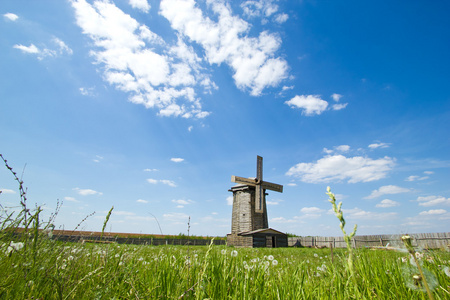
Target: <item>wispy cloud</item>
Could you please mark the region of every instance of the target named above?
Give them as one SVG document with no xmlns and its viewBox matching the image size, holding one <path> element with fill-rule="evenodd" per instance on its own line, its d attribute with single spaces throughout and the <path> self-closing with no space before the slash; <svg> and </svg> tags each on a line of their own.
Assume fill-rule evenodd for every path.
<svg viewBox="0 0 450 300">
<path fill-rule="evenodd" d="M 418 204 L 421 206 L 429 207 L 427 206 L 446 205 L 450 205 L 450 198 L 448 198 L 441 196 L 427 196 L 425 197 L 418 197 L 416 201 L 420 203 Z"/>
<path fill-rule="evenodd" d="M 386 143 L 375 143 L 371 144 L 368 146 L 370 149 L 385 148 L 389 147 L 390 144 Z"/>
<path fill-rule="evenodd" d="M 75 199 L 77 198 L 72 197 L 64 197 L 65 202 L 66 201 L 73 202 L 79 202 L 79 201 Z"/>
<path fill-rule="evenodd" d="M 399 187 L 400 186 L 390 185 L 386 185 L 388 186 L 383 186 L 376 190 L 372 191 L 372 193 L 368 196 L 364 198 L 367 199 L 371 199 L 379 197 L 385 195 L 389 194 L 393 194 L 406 193 L 411 192 L 411 189 Z"/>
<path fill-rule="evenodd" d="M 161 180 L 151 179 L 147 179 L 147 183 L 148 182 L 152 184 L 156 184 L 161 183 L 172 187 L 176 187 L 176 185 L 174 181 L 170 180 L 163 179 Z"/>
<path fill-rule="evenodd" d="M 142 171 L 147 172 L 151 172 L 160 171 L 158 169 L 152 168 L 154 169 L 147 168 Z"/>
<path fill-rule="evenodd" d="M 329 155 L 313 163 L 300 163 L 290 168 L 286 174 L 288 176 L 298 177 L 302 182 L 314 183 L 335 181 L 348 180 L 349 183 L 366 182 L 375 181 L 386 177 L 387 173 L 394 167 L 394 159 L 387 157 L 377 159 L 373 159 L 366 157 L 357 156 L 348 158 L 342 155 Z"/>
<path fill-rule="evenodd" d="M 185 160 L 182 158 L 171 158 L 170 160 L 173 162 L 180 163 L 178 162 L 182 162 Z"/>
<path fill-rule="evenodd" d="M 72 189 L 75 191 L 80 195 L 84 196 L 95 195 L 103 195 L 103 193 L 90 189 L 81 189 L 77 187 L 77 188 Z"/>
<path fill-rule="evenodd" d="M 8 20 L 12 21 L 16 21 L 19 17 L 16 14 L 12 13 L 6 13 L 2 16 Z"/>
<path fill-rule="evenodd" d="M 51 48 L 44 47 L 41 49 L 36 46 L 32 43 L 29 47 L 21 44 L 17 44 L 12 47 L 17 49 L 23 52 L 23 53 L 37 55 L 37 57 L 40 61 L 46 57 L 56 57 L 65 54 L 72 55 L 73 53 L 72 49 L 67 46 L 63 41 L 55 37 L 51 40 L 55 47 Z"/>
<path fill-rule="evenodd" d="M 385 208 L 395 207 L 400 205 L 400 203 L 389 199 L 385 199 L 380 202 L 381 203 L 376 204 L 376 207 Z"/>
<path fill-rule="evenodd" d="M 429 178 L 428 176 L 420 176 L 412 175 L 408 177 L 404 180 L 407 181 L 411 181 L 409 182 L 416 181 L 420 181 L 425 180 Z"/>
<path fill-rule="evenodd" d="M 13 190 L 4 188 L 0 188 L 1 193 L 6 194 L 14 194 L 17 193 Z"/>
<path fill-rule="evenodd" d="M 150 202 L 147 200 L 141 199 L 136 200 L 137 204 L 138 203 L 146 204 Z"/>
<path fill-rule="evenodd" d="M 441 215 L 447 213 L 447 211 L 443 209 L 437 209 L 435 210 L 423 211 L 418 214 L 420 215 Z"/>
</svg>

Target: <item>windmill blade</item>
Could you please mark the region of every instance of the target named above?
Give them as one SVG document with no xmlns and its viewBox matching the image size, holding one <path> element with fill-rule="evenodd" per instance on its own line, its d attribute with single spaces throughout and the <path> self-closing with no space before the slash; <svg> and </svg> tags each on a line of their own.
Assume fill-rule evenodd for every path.
<svg viewBox="0 0 450 300">
<path fill-rule="evenodd" d="M 260 184 L 259 184 L 255 186 L 255 212 L 258 213 L 263 213 L 264 211 L 264 201 L 265 199 L 264 194 L 264 190 L 262 185 Z"/>
<path fill-rule="evenodd" d="M 238 176 L 232 175 L 231 178 L 231 182 L 239 183 L 244 184 L 255 186 L 257 184 L 257 180 L 256 179 L 240 177 Z"/>
</svg>

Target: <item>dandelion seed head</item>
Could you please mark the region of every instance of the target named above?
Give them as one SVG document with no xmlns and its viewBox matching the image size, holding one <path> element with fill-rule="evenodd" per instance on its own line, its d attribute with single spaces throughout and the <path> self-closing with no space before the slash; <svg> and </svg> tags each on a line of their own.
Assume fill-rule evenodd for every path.
<svg viewBox="0 0 450 300">
<path fill-rule="evenodd" d="M 232 257 L 236 257 L 238 255 L 238 251 L 234 250 L 232 252 L 231 250 L 231 255 Z"/>
<path fill-rule="evenodd" d="M 273 261 L 274 259 L 273 255 L 269 255 L 267 258 L 268 260 Z"/>
<path fill-rule="evenodd" d="M 277 260 L 273 260 L 272 263 L 272 265 L 276 266 L 277 264 L 278 266 L 278 261 Z"/>
</svg>

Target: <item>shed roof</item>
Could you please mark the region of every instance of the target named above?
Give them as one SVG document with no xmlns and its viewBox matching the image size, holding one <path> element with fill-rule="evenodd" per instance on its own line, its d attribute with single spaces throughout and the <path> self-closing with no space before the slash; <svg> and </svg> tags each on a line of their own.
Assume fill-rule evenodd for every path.
<svg viewBox="0 0 450 300">
<path fill-rule="evenodd" d="M 263 228 L 265 229 L 260 229 L 251 231 L 243 232 L 239 233 L 238 235 L 244 236 L 251 235 L 258 233 L 269 234 L 277 234 L 286 235 L 286 233 L 281 232 L 277 230 L 270 228 Z"/>
</svg>

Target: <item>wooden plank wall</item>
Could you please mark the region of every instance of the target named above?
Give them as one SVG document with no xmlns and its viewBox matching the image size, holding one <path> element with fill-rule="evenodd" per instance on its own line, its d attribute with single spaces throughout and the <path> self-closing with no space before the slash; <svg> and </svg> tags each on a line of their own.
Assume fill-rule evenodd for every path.
<svg viewBox="0 0 450 300">
<path fill-rule="evenodd" d="M 366 235 L 356 236 L 351 240 L 352 247 L 374 247 L 385 246 L 402 247 L 403 245 L 401 240 L 402 234 L 397 234 L 395 235 Z M 450 232 L 445 233 L 427 233 L 411 234 L 413 246 L 420 248 L 427 248 L 431 249 L 444 248 L 450 250 Z M 305 237 L 288 237 L 288 245 L 291 246 L 316 247 L 330 247 L 330 243 L 335 248 L 345 248 L 346 244 L 343 237 L 330 237 L 309 236 Z"/>
</svg>

